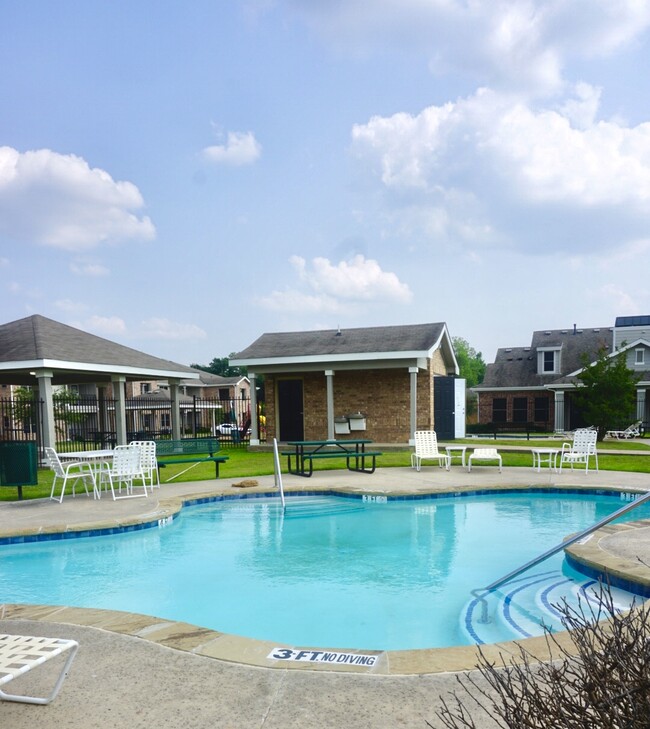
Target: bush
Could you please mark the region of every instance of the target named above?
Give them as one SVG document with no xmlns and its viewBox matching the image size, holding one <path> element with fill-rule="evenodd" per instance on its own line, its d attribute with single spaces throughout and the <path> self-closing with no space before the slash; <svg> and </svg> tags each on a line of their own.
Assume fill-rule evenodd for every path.
<svg viewBox="0 0 650 729">
<path fill-rule="evenodd" d="M 643 605 L 635 606 L 627 613 L 616 613 L 609 588 L 601 587 L 596 606 L 580 604 L 576 610 L 565 604 L 558 606 L 563 616 L 562 623 L 570 633 L 574 649 L 563 647 L 548 631 L 546 635 L 548 653 L 547 662 L 541 662 L 521 646 L 519 660 L 501 658 L 501 665 L 490 662 L 481 651 L 478 668 L 484 682 L 466 674 L 458 677 L 464 695 L 453 694 L 450 703 L 442 699 L 443 707 L 437 715 L 447 729 L 477 729 L 485 725 L 475 723 L 476 715 L 492 717 L 491 725 L 509 729 L 649 729 L 650 721 L 650 611 Z"/>
</svg>

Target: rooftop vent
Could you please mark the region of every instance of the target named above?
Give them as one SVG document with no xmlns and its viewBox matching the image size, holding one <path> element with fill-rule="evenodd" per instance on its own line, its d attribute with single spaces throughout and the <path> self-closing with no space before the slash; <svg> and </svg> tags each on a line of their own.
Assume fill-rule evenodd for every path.
<svg viewBox="0 0 650 729">
<path fill-rule="evenodd" d="M 546 335 L 550 335 L 551 333 L 551 331 L 545 331 L 544 334 Z"/>
</svg>

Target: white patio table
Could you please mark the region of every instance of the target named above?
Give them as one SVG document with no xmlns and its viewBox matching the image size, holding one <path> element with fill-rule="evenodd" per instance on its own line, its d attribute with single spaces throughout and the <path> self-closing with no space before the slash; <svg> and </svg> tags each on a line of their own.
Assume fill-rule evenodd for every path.
<svg viewBox="0 0 650 729">
<path fill-rule="evenodd" d="M 96 450 L 61 452 L 58 453 L 60 460 L 67 460 L 82 461 L 91 463 L 94 472 L 93 485 L 94 498 L 97 499 L 101 498 L 101 494 L 98 481 L 98 476 L 103 464 L 111 461 L 113 457 L 113 449 L 96 449 Z"/>
</svg>

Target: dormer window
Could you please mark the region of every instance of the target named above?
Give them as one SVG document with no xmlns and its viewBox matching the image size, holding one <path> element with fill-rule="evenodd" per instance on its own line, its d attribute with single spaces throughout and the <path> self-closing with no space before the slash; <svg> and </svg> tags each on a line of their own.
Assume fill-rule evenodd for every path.
<svg viewBox="0 0 650 729">
<path fill-rule="evenodd" d="M 538 348 L 538 374 L 544 375 L 555 374 L 559 374 L 560 370 L 560 348 Z"/>
</svg>

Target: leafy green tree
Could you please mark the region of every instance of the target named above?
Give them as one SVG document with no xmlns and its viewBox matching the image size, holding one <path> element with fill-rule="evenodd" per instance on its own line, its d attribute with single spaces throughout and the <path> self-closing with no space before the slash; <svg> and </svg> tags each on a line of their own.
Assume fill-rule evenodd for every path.
<svg viewBox="0 0 650 729">
<path fill-rule="evenodd" d="M 597 359 L 591 364 L 588 355 L 582 355 L 581 362 L 583 369 L 576 376 L 578 381 L 573 397 L 585 420 L 598 428 L 598 440 L 602 440 L 608 430 L 615 429 L 628 420 L 634 412 L 636 401 L 636 383 L 640 377 L 627 368 L 625 352 L 609 355 L 605 347 L 599 349 Z"/>
<path fill-rule="evenodd" d="M 476 351 L 466 340 L 460 337 L 453 337 L 452 340 L 456 357 L 460 371 L 460 377 L 466 379 L 467 388 L 474 387 L 482 382 L 485 374 L 486 366 L 481 353 Z"/>
<path fill-rule="evenodd" d="M 456 357 L 459 367 L 459 377 L 466 379 L 466 417 L 473 419 L 477 411 L 477 397 L 470 390 L 470 388 L 482 382 L 485 374 L 486 366 L 481 353 L 476 351 L 466 340 L 460 337 L 453 337 L 452 340 Z"/>
<path fill-rule="evenodd" d="M 246 368 L 238 367 L 233 367 L 229 365 L 229 359 L 233 357 L 237 353 L 232 353 L 227 357 L 216 357 L 211 361 L 209 365 L 191 364 L 192 367 L 214 374 L 226 377 L 229 377 L 241 375 L 246 375 Z"/>
</svg>

